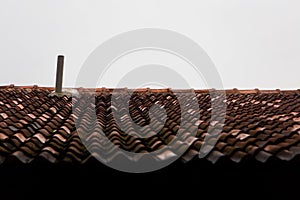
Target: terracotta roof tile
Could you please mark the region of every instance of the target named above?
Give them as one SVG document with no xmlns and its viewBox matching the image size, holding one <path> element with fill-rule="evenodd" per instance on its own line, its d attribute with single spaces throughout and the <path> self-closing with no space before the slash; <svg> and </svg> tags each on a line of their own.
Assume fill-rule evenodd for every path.
<svg viewBox="0 0 300 200">
<path fill-rule="evenodd" d="M 76 115 L 72 114 L 72 105 L 78 113 L 82 108 L 77 106 L 77 97 L 50 97 L 49 94 L 55 89 L 51 88 L 29 87 L 19 87 L 11 85 L 0 88 L 0 162 L 5 164 L 5 160 L 14 157 L 23 163 L 28 163 L 40 158 L 53 163 L 68 162 L 85 163 L 92 157 L 81 141 L 74 124 L 74 118 L 79 119 Z M 266 162 L 272 158 L 288 161 L 295 160 L 300 153 L 300 94 L 298 90 L 291 91 L 269 90 L 242 90 L 234 89 L 226 91 L 226 101 L 227 109 L 223 131 L 212 150 L 206 157 L 202 158 L 214 163 L 222 159 L 238 163 L 247 160 Z M 113 119 L 112 110 L 118 111 L 118 106 L 111 105 L 110 100 L 112 89 L 100 88 L 96 90 L 96 98 L 97 118 L 107 137 L 116 145 L 125 150 L 135 152 L 150 152 L 162 148 L 175 138 L 180 126 L 180 109 L 178 101 L 170 89 L 141 89 L 134 92 L 130 102 L 131 116 L 136 123 L 145 124 L 149 123 L 149 109 L 154 103 L 164 107 L 168 116 L 164 125 L 158 133 L 150 129 L 146 132 L 151 136 L 147 138 L 139 138 L 133 134 L 138 134 L 129 125 L 129 116 L 122 114 L 125 125 L 122 130 Z M 195 90 L 200 107 L 199 108 L 200 118 L 195 123 L 198 127 L 197 136 L 186 133 L 184 142 L 179 140 L 176 145 L 179 150 L 189 144 L 191 145 L 180 159 L 185 162 L 193 162 L 193 160 L 198 159 L 199 151 L 208 132 L 211 114 L 211 99 L 209 95 L 209 90 Z M 108 160 L 115 159 L 130 159 L 113 148 L 108 152 L 104 152 L 102 156 Z M 93 148 L 106 148 L 97 140 L 96 133 L 88 136 L 88 140 Z M 176 153 L 169 150 L 159 155 L 158 159 L 174 156 Z M 131 90 L 125 89 L 113 90 L 121 95 Z M 218 125 L 218 118 L 211 121 L 211 125 Z M 89 114 L 80 117 L 84 121 L 88 120 Z M 119 105 L 125 105 L 121 98 L 117 98 Z M 91 128 L 84 125 L 79 129 L 84 130 Z M 141 156 L 135 159 L 149 159 Z M 176 91 L 184 93 L 185 89 Z M 216 138 L 211 138 L 212 143 Z M 185 124 L 190 127 L 193 124 Z"/>
</svg>

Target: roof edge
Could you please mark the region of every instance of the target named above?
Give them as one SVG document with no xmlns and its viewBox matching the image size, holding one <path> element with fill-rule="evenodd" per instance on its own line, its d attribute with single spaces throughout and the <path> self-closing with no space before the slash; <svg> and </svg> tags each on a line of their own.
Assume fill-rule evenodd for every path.
<svg viewBox="0 0 300 200">
<path fill-rule="evenodd" d="M 260 94 L 258 93 L 271 94 L 292 93 L 299 93 L 300 95 L 300 89 L 284 90 L 277 89 L 271 90 L 273 89 L 267 90 L 261 90 L 257 88 L 253 89 L 242 89 L 240 90 L 236 88 L 231 89 L 227 89 L 221 90 L 212 88 L 210 89 L 179 89 L 163 88 L 159 89 L 143 88 L 131 89 L 124 87 L 126 88 L 108 88 L 104 87 L 100 88 L 75 88 L 67 87 L 63 89 L 82 89 L 87 91 L 106 92 L 113 92 L 111 91 L 120 92 L 126 92 L 131 91 L 140 92 L 161 93 L 166 93 L 171 91 L 179 93 L 182 93 L 194 91 L 196 93 L 208 93 L 211 91 L 224 91 L 228 94 Z M 34 90 L 36 89 L 54 91 L 55 89 L 54 87 L 36 86 L 38 85 L 26 86 L 16 86 L 13 84 L 9 84 L 11 85 L 6 85 L 0 86 L 0 90 L 7 89 L 30 89 Z"/>
</svg>

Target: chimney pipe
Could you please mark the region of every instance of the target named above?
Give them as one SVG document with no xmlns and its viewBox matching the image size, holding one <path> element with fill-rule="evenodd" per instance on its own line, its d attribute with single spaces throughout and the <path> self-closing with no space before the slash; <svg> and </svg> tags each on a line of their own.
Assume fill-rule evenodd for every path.
<svg viewBox="0 0 300 200">
<path fill-rule="evenodd" d="M 55 92 L 58 93 L 62 93 L 62 89 L 63 75 L 64 58 L 64 56 L 63 55 L 59 55 L 57 59 L 57 64 L 56 79 L 56 83 Z"/>
</svg>

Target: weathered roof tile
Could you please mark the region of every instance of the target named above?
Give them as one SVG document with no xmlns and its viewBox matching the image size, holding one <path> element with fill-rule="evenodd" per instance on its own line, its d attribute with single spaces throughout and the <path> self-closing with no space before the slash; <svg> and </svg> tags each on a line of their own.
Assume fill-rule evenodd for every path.
<svg viewBox="0 0 300 200">
<path fill-rule="evenodd" d="M 77 97 L 48 97 L 53 88 L 14 87 L 0 87 L 0 164 L 4 161 L 6 156 L 14 156 L 23 163 L 28 163 L 40 157 L 52 163 L 67 162 L 84 163 L 92 157 L 81 141 L 75 126 L 74 119 L 88 122 L 91 111 L 83 116 L 72 113 L 72 106 L 78 105 Z M 230 160 L 238 163 L 244 160 L 257 160 L 264 163 L 273 158 L 289 161 L 296 158 L 300 153 L 299 145 L 300 141 L 300 115 L 300 103 L 299 99 L 300 95 L 298 91 L 275 91 L 253 90 L 244 91 L 235 89 L 226 91 L 226 98 L 227 110 L 225 118 L 225 125 L 219 137 L 209 139 L 208 143 L 215 144 L 210 153 L 203 158 L 215 163 L 221 158 Z M 127 151 L 138 152 L 151 152 L 163 148 L 176 138 L 176 134 L 180 128 L 180 107 L 178 101 L 170 89 L 162 90 L 142 89 L 134 92 L 130 104 L 130 117 L 123 113 L 124 131 L 119 127 L 113 117 L 112 110 L 117 111 L 129 102 L 123 102 L 121 97 L 117 98 L 117 105 L 111 105 L 110 100 L 112 89 L 96 89 L 96 104 L 98 123 L 112 143 Z M 181 158 L 185 162 L 191 161 L 198 158 L 199 151 L 203 145 L 210 126 L 217 125 L 219 118 L 214 118 L 211 124 L 211 104 L 209 96 L 209 90 L 195 90 L 199 104 L 200 119 L 192 123 L 199 127 L 196 133 L 185 133 L 184 141 L 177 141 L 177 149 L 184 149 L 185 145 L 191 145 Z M 142 123 L 146 124 L 150 122 L 148 112 L 154 103 L 159 105 L 165 109 L 168 116 L 165 124 L 156 135 L 152 129 L 145 129 L 150 138 L 139 138 L 129 134 L 134 132 L 129 123 L 131 118 L 137 123 Z M 102 144 L 96 136 L 99 129 L 95 129 L 95 135 L 89 136 L 89 142 L 96 148 L 104 148 L 106 144 Z M 120 157 L 115 148 L 103 154 L 109 160 Z M 163 159 L 175 156 L 175 152 L 168 150 L 162 152 L 157 159 Z M 83 125 L 80 130 L 88 130 L 94 127 Z M 83 107 L 75 107 L 76 112 L 82 111 Z M 189 110 L 190 114 L 197 111 Z M 145 159 L 141 156 L 135 159 Z M 184 95 L 184 90 L 179 92 Z M 215 97 L 213 101 L 219 101 Z"/>
</svg>

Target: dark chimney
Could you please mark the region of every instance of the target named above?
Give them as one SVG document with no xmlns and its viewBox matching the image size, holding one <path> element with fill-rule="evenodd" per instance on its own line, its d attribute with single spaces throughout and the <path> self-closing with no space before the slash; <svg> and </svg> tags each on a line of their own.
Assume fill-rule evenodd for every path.
<svg viewBox="0 0 300 200">
<path fill-rule="evenodd" d="M 57 64 L 56 79 L 56 83 L 55 92 L 58 93 L 62 93 L 62 89 L 63 75 L 64 58 L 64 56 L 63 55 L 59 55 L 57 60 Z"/>
</svg>

